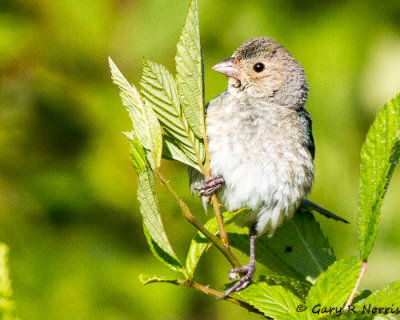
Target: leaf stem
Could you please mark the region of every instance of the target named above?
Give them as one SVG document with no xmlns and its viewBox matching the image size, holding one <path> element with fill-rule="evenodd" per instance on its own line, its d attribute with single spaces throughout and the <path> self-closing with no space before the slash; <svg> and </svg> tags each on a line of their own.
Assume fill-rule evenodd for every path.
<svg viewBox="0 0 400 320">
<path fill-rule="evenodd" d="M 348 309 L 352 302 L 355 296 L 358 291 L 359 286 L 362 279 L 364 275 L 367 270 L 367 261 L 362 261 L 360 272 L 356 283 L 343 309 L 345 310 Z"/>
<path fill-rule="evenodd" d="M 236 258 L 231 251 L 230 248 L 225 246 L 221 239 L 210 232 L 194 217 L 186 203 L 182 200 L 172 187 L 167 179 L 166 180 L 157 168 L 154 172 L 161 182 L 175 199 L 183 215 L 186 219 L 188 221 L 204 234 L 208 239 L 210 241 L 218 248 L 227 259 L 233 267 L 237 268 L 241 266 L 240 262 Z"/>
</svg>

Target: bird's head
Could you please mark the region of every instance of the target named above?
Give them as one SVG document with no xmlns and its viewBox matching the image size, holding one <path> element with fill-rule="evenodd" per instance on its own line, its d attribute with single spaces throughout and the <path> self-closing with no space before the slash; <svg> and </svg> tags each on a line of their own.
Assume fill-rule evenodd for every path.
<svg viewBox="0 0 400 320">
<path fill-rule="evenodd" d="M 225 75 L 228 77 L 228 91 L 235 92 L 246 99 L 251 98 L 264 99 L 278 104 L 295 108 L 299 108 L 303 106 L 307 98 L 308 90 L 307 84 L 305 78 L 304 71 L 299 64 L 284 47 L 275 43 L 272 39 L 265 37 L 260 37 L 248 41 L 242 44 L 234 53 L 232 57 L 218 63 L 212 69 Z"/>
</svg>

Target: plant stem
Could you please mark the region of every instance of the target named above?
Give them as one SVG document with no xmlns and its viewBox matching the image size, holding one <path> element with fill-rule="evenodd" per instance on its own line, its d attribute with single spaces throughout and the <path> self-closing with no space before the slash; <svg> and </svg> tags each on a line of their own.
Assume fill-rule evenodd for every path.
<svg viewBox="0 0 400 320">
<path fill-rule="evenodd" d="M 178 285 L 193 288 L 204 293 L 212 295 L 220 299 L 224 298 L 224 293 L 211 288 L 207 286 L 202 285 L 192 281 L 179 280 L 175 283 Z M 246 303 L 235 298 L 231 297 L 227 297 L 223 299 L 226 300 L 242 307 L 253 313 L 262 314 L 261 312 L 252 306 Z"/>
<path fill-rule="evenodd" d="M 211 201 L 213 206 L 214 214 L 215 214 L 219 229 L 221 239 L 224 244 L 228 250 L 230 250 L 229 245 L 229 241 L 226 230 L 225 230 L 222 217 L 220 210 L 220 205 L 217 198 L 215 194 L 214 193 L 211 197 Z M 209 178 L 211 175 L 210 170 L 210 166 L 208 152 L 208 139 L 206 134 L 204 131 L 203 137 L 206 157 L 205 162 L 205 171 L 203 172 L 206 178 Z"/>
<path fill-rule="evenodd" d="M 234 268 L 237 268 L 241 266 L 240 262 L 236 258 L 231 251 L 230 248 L 225 246 L 221 239 L 210 232 L 205 228 L 203 224 L 198 221 L 191 212 L 189 208 L 186 203 L 182 200 L 172 187 L 169 182 L 169 181 L 164 178 L 160 171 L 156 169 L 155 171 L 156 175 L 165 186 L 170 193 L 175 199 L 183 215 L 186 219 L 188 221 L 204 234 L 208 239 L 210 241 L 218 248 L 227 259 Z"/>
<path fill-rule="evenodd" d="M 362 261 L 360 272 L 356 283 L 343 309 L 346 310 L 351 305 L 353 300 L 355 296 L 358 291 L 359 286 L 362 279 L 364 275 L 367 270 L 367 261 Z"/>
</svg>

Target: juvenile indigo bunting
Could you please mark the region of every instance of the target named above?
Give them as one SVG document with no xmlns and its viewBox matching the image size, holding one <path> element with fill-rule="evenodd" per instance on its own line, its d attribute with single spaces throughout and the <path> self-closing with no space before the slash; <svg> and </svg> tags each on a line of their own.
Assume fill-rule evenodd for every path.
<svg viewBox="0 0 400 320">
<path fill-rule="evenodd" d="M 232 211 L 245 207 L 252 209 L 237 224 L 249 227 L 250 239 L 250 260 L 248 265 L 230 270 L 230 280 L 239 273 L 246 274 L 225 292 L 225 297 L 234 291 L 240 291 L 249 285 L 255 271 L 255 238 L 263 234 L 272 237 L 275 231 L 285 222 L 291 219 L 301 203 L 329 217 L 346 221 L 305 199 L 311 190 L 314 170 L 313 160 L 315 152 L 311 118 L 304 108 L 308 93 L 304 70 L 285 48 L 266 37 L 260 37 L 245 42 L 235 51 L 232 57 L 216 64 L 212 69 L 227 76 L 228 80 L 228 89 L 209 102 L 206 117 L 206 130 L 209 141 L 210 166 L 212 177 L 203 182 L 199 173 L 190 169 L 191 189 L 199 190 L 199 195 L 205 198 L 217 192 L 227 210 Z"/>
</svg>

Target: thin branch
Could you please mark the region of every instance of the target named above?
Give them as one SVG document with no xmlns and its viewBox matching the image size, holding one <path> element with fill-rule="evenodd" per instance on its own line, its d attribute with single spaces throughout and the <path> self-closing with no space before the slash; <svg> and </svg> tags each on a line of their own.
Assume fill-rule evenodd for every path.
<svg viewBox="0 0 400 320">
<path fill-rule="evenodd" d="M 235 298 L 229 296 L 224 298 L 224 293 L 211 288 L 192 281 L 178 280 L 175 284 L 177 285 L 189 287 L 197 290 L 203 292 L 203 293 L 212 295 L 220 299 L 223 299 L 230 302 L 240 306 L 246 309 L 251 312 L 263 315 L 264 314 L 252 306 L 246 303 Z"/>
<path fill-rule="evenodd" d="M 207 237 L 209 241 L 213 243 L 222 253 L 227 259 L 233 267 L 237 268 L 241 266 L 240 262 L 236 258 L 231 251 L 229 247 L 226 247 L 219 237 L 216 236 L 207 230 L 202 223 L 201 223 L 194 217 L 186 203 L 182 200 L 172 187 L 169 182 L 169 181 L 164 178 L 160 171 L 156 169 L 155 171 L 156 175 L 175 199 L 183 215 L 186 219 L 188 221 L 193 225 Z"/>
<path fill-rule="evenodd" d="M 367 270 L 367 261 L 362 261 L 360 272 L 356 283 L 346 303 L 344 307 L 344 310 L 347 310 L 352 303 L 355 296 L 357 294 L 360 283 L 364 275 Z"/>
<path fill-rule="evenodd" d="M 211 201 L 213 206 L 214 214 L 215 214 L 219 229 L 221 239 L 224 244 L 228 250 L 230 250 L 229 245 L 229 241 L 226 230 L 225 230 L 222 217 L 220 210 L 220 205 L 217 198 L 215 194 L 214 193 L 211 197 Z M 211 175 L 210 170 L 210 166 L 208 152 L 208 139 L 206 133 L 207 132 L 204 132 L 203 137 L 206 157 L 205 162 L 205 171 L 203 172 L 206 178 L 209 178 Z"/>
</svg>

